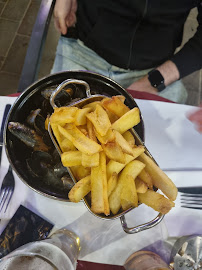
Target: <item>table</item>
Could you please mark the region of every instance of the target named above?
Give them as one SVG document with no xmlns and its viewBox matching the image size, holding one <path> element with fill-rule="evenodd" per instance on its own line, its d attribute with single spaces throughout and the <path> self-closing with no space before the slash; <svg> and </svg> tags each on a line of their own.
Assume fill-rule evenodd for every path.
<svg viewBox="0 0 202 270">
<path fill-rule="evenodd" d="M 164 219 L 160 224 L 149 230 L 143 231 L 137 234 L 129 235 L 123 231 L 119 219 L 111 221 L 104 221 L 93 216 L 86 208 L 82 202 L 76 204 L 57 201 L 45 197 L 33 191 L 29 188 L 15 175 L 16 185 L 15 191 L 9 207 L 0 224 L 0 234 L 10 219 L 21 204 L 38 214 L 55 225 L 54 230 L 64 227 L 73 231 L 78 234 L 81 240 L 81 250 L 79 258 L 80 262 L 85 261 L 121 266 L 129 255 L 133 252 L 159 241 L 161 242 L 169 237 L 176 237 L 187 234 L 202 234 L 202 229 L 201 225 L 202 217 L 202 211 L 186 209 L 180 208 L 178 197 L 176 201 L 176 206 Z M 199 170 L 202 164 L 202 136 L 195 129 L 193 125 L 186 117 L 186 113 L 195 109 L 191 106 L 175 104 L 164 100 L 160 101 L 135 99 L 144 118 L 146 139 L 145 144 L 161 167 L 165 169 L 169 177 L 174 181 L 177 186 L 199 185 L 202 178 L 202 171 Z M 157 214 L 155 211 L 143 205 L 127 214 L 126 218 L 130 227 L 134 226 L 153 219 Z M 0 97 L 0 122 L 1 122 L 3 111 L 6 103 L 15 101 L 15 97 Z M 0 182 L 8 169 L 8 162 L 4 151 L 2 159 L 2 166 L 0 172 Z M 199 171 L 183 171 L 183 168 L 190 167 L 197 169 Z M 154 99 L 156 95 L 152 95 L 149 99 Z M 105 269 L 103 266 L 99 269 Z"/>
</svg>

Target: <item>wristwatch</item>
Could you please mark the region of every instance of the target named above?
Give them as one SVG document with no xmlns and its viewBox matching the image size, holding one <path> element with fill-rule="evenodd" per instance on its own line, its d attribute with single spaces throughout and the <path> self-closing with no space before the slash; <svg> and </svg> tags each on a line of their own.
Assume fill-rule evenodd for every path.
<svg viewBox="0 0 202 270">
<path fill-rule="evenodd" d="M 151 85 L 157 89 L 158 89 L 158 93 L 159 92 L 165 89 L 164 79 L 162 75 L 159 70 L 154 69 L 152 70 L 148 73 L 148 80 L 150 81 Z"/>
</svg>

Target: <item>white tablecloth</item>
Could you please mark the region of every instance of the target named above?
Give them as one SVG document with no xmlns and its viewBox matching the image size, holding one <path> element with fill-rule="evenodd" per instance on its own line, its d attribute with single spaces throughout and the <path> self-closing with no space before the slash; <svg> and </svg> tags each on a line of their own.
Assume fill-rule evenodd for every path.
<svg viewBox="0 0 202 270">
<path fill-rule="evenodd" d="M 190 234 L 202 234 L 202 211 L 181 208 L 179 202 L 179 197 L 176 201 L 176 206 L 164 219 L 160 224 L 149 230 L 144 231 L 137 234 L 129 235 L 124 232 L 121 226 L 120 220 L 107 221 L 94 217 L 86 208 L 82 202 L 76 204 L 57 201 L 43 196 L 33 191 L 22 182 L 15 173 L 16 186 L 14 194 L 6 214 L 1 214 L 0 233 L 3 231 L 9 220 L 14 214 L 21 203 L 23 205 L 55 225 L 54 229 L 66 227 L 78 234 L 81 240 L 81 251 L 79 259 L 84 260 L 103 263 L 122 265 L 127 257 L 133 252 L 151 244 L 156 241 L 165 239 L 172 236 L 180 236 Z M 145 144 L 161 167 L 168 169 L 176 169 L 189 167 L 196 168 L 202 167 L 202 136 L 194 128 L 193 124 L 186 119 L 186 114 L 195 108 L 190 106 L 154 101 L 136 100 L 144 118 L 146 139 Z M 177 186 L 200 185 L 202 178 L 202 171 L 189 172 L 175 171 L 168 171 L 167 174 L 173 180 Z M 125 216 L 130 227 L 140 224 L 153 219 L 157 214 L 155 211 L 143 205 L 142 205 Z M 4 108 L 7 103 L 13 103 L 16 98 L 0 97 L 0 124 Z M 8 161 L 4 151 L 0 171 L 0 184 L 8 168 Z"/>
</svg>

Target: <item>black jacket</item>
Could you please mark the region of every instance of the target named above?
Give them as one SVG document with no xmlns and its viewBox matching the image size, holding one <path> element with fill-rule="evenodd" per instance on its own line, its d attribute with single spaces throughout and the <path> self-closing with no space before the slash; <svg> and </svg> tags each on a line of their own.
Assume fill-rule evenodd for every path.
<svg viewBox="0 0 202 270">
<path fill-rule="evenodd" d="M 202 0 L 78 0 L 77 21 L 76 28 L 79 38 L 83 41 L 85 45 L 92 49 L 107 61 L 112 64 L 125 69 L 140 70 L 154 67 L 159 65 L 170 58 L 177 66 L 180 72 L 181 78 L 201 68 L 202 66 Z M 181 44 L 183 33 L 184 24 L 189 14 L 190 10 L 196 6 L 198 9 L 198 21 L 199 25 L 196 33 L 179 52 L 174 55 L 175 50 Z"/>
</svg>

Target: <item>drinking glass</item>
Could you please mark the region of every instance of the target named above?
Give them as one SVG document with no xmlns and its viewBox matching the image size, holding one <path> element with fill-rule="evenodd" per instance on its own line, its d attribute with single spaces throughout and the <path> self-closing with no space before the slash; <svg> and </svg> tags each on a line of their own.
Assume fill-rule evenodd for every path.
<svg viewBox="0 0 202 270">
<path fill-rule="evenodd" d="M 77 261 L 80 249 L 80 241 L 78 236 L 72 232 L 65 229 L 61 229 L 52 234 L 51 236 L 44 240 L 32 242 L 24 245 L 10 253 L 4 257 L 0 261 L 0 269 L 9 270 L 13 269 L 18 270 L 40 269 L 41 270 L 75 270 L 77 265 Z"/>
<path fill-rule="evenodd" d="M 127 270 L 164 270 L 171 269 L 162 259 L 160 256 L 150 251 L 138 251 L 134 253 L 125 261 L 124 268 Z"/>
</svg>

